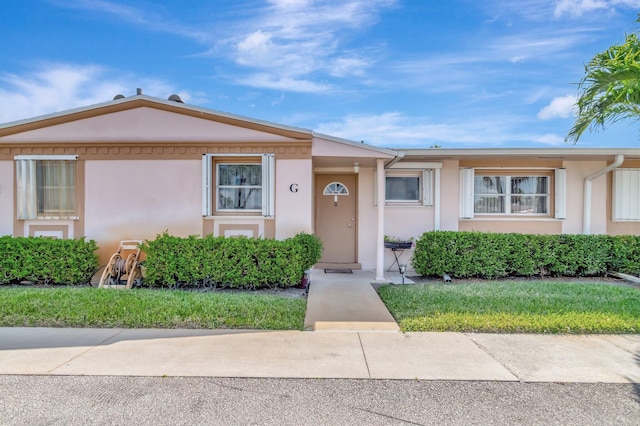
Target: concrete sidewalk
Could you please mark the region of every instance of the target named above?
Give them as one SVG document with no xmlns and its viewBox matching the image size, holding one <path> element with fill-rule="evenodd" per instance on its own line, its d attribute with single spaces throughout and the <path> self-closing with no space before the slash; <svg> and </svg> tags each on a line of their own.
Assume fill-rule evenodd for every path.
<svg viewBox="0 0 640 426">
<path fill-rule="evenodd" d="M 619 335 L 575 336 L 424 333 L 332 331 L 313 332 L 291 331 L 264 332 L 256 331 L 182 330 L 12 328 L 0 328 L 0 374 L 58 375 L 169 376 L 394 379 L 553 382 L 640 383 L 640 335 Z"/>
<path fill-rule="evenodd" d="M 314 270 L 308 298 L 305 328 L 312 331 L 185 330 L 125 329 L 0 328 L 0 374 L 152 376 L 197 376 L 220 377 L 396 379 L 550 382 L 640 383 L 640 335 L 605 335 L 583 336 L 557 335 L 517 335 L 445 333 L 399 333 L 397 325 L 371 285 L 371 271 L 356 271 L 352 274 L 328 274 Z"/>
</svg>

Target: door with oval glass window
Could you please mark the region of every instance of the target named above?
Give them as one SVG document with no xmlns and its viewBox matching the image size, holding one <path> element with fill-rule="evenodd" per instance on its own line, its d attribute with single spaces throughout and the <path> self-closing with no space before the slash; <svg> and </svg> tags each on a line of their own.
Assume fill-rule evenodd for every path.
<svg viewBox="0 0 640 426">
<path fill-rule="evenodd" d="M 356 174 L 318 174 L 316 178 L 316 234 L 323 243 L 323 253 L 320 262 L 325 263 L 357 263 L 356 246 L 357 231 L 356 200 Z"/>
</svg>

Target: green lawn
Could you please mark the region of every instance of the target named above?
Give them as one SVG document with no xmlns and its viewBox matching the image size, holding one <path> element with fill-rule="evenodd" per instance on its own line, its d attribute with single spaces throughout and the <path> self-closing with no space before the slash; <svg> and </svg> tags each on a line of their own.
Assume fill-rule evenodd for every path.
<svg viewBox="0 0 640 426">
<path fill-rule="evenodd" d="M 268 295 L 158 290 L 138 289 L 129 291 L 123 290 L 66 287 L 62 288 L 12 288 L 0 288 L 0 326 L 9 327 L 22 326 L 58 327 L 188 328 L 217 328 L 283 330 L 303 330 L 306 300 L 299 298 L 287 298 Z"/>
<path fill-rule="evenodd" d="M 424 284 L 401 286 L 383 286 L 378 290 L 382 299 L 399 324 L 402 331 L 441 331 L 535 333 L 640 333 L 640 290 L 633 288 L 601 284 L 550 282 L 497 281 L 493 282 L 448 285 L 438 284 Z"/>
</svg>

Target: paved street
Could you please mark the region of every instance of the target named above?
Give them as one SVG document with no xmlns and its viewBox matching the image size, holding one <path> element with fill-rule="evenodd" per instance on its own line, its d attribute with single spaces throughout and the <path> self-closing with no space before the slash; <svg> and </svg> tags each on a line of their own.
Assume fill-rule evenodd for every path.
<svg viewBox="0 0 640 426">
<path fill-rule="evenodd" d="M 0 425 L 80 425 L 95 424 L 118 425 L 237 425 L 241 424 L 270 425 L 292 424 L 339 425 L 519 424 L 530 425 L 569 424 L 582 425 L 597 424 L 640 425 L 640 386 L 632 384 L 605 384 L 423 381 L 398 380 L 270 379 L 152 377 L 0 376 Z"/>
</svg>

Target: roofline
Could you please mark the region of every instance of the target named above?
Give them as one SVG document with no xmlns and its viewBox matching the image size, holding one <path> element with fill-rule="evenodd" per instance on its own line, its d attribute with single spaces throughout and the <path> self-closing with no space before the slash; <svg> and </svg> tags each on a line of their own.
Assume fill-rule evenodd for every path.
<svg viewBox="0 0 640 426">
<path fill-rule="evenodd" d="M 640 147 L 638 148 L 453 148 L 449 149 L 435 148 L 413 149 L 404 149 L 405 154 L 405 158 L 413 156 L 441 157 L 464 156 L 478 156 L 521 155 L 545 157 L 582 156 L 594 155 L 603 156 L 612 156 L 620 154 L 625 155 L 640 155 Z"/>
<path fill-rule="evenodd" d="M 82 107 L 74 108 L 21 120 L 0 124 L 0 130 L 18 126 L 26 125 L 75 114 L 97 110 L 102 108 L 115 106 L 137 101 L 145 101 L 164 105 L 170 107 L 183 109 L 198 113 L 222 117 L 227 119 L 241 121 L 285 131 L 289 132 L 302 133 L 312 136 L 313 131 L 309 129 L 279 124 L 272 122 L 229 113 L 207 108 L 171 101 L 142 94 L 122 98 Z"/>
<path fill-rule="evenodd" d="M 322 139 L 329 140 L 329 141 L 353 146 L 362 149 L 393 156 L 395 157 L 398 156 L 400 151 L 391 149 L 378 147 L 364 143 L 365 142 L 358 142 L 351 140 L 333 136 L 312 131 L 312 136 Z"/>
</svg>

